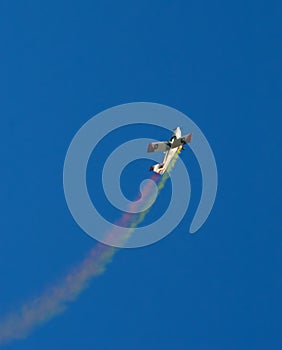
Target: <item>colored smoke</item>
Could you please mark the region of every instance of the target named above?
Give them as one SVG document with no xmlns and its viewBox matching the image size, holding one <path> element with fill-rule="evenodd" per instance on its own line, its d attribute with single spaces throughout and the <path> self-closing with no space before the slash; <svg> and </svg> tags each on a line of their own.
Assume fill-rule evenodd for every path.
<svg viewBox="0 0 282 350">
<path fill-rule="evenodd" d="M 35 328 L 51 319 L 55 316 L 63 312 L 68 307 L 69 303 L 75 301 L 82 291 L 86 289 L 89 284 L 90 280 L 104 273 L 108 264 L 111 262 L 115 254 L 120 249 L 99 243 L 97 243 L 95 247 L 90 251 L 88 255 L 59 282 L 49 287 L 38 297 L 22 305 L 20 309 L 5 316 L 0 321 L 0 345 L 4 344 L 17 339 L 22 339 L 29 335 Z M 143 194 L 144 200 L 142 201 L 145 205 L 150 199 L 150 190 L 152 185 L 152 181 L 159 179 L 158 185 L 158 194 L 164 186 L 169 176 L 170 171 L 176 162 L 177 155 L 172 161 L 168 171 L 161 177 L 155 174 L 152 175 L 151 180 L 145 187 Z M 150 209 L 142 210 L 142 203 L 141 205 L 140 212 L 131 223 L 131 215 L 128 213 L 124 213 L 117 223 L 124 224 L 130 224 L 127 235 L 128 238 L 136 227 L 145 219 L 146 215 Z M 115 233 L 114 229 L 107 234 L 109 237 Z M 134 201 L 129 209 L 134 208 Z"/>
</svg>

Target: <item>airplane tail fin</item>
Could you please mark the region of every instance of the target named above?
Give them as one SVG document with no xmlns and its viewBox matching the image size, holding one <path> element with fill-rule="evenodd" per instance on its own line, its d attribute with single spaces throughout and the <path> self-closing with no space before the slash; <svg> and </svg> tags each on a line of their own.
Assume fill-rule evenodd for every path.
<svg viewBox="0 0 282 350">
<path fill-rule="evenodd" d="M 150 171 L 153 171 L 161 175 L 165 172 L 165 169 L 164 164 L 156 164 L 150 167 Z"/>
</svg>

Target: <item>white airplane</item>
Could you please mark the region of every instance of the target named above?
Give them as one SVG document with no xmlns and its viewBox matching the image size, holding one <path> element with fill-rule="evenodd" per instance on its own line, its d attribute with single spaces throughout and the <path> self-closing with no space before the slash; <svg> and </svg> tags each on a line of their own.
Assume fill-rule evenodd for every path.
<svg viewBox="0 0 282 350">
<path fill-rule="evenodd" d="M 150 171 L 153 171 L 161 175 L 165 172 L 169 164 L 174 157 L 177 151 L 179 154 L 181 150 L 184 149 L 184 145 L 191 142 L 192 137 L 192 133 L 182 136 L 181 135 L 181 131 L 180 127 L 173 130 L 173 134 L 169 141 L 159 142 L 154 142 L 149 144 L 148 147 L 147 152 L 164 152 L 165 154 L 164 158 L 162 163 L 154 165 L 150 167 Z"/>
</svg>

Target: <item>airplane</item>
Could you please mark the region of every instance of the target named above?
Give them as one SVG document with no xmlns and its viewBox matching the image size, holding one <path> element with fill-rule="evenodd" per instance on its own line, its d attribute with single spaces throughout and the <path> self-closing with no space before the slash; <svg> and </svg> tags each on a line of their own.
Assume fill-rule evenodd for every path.
<svg viewBox="0 0 282 350">
<path fill-rule="evenodd" d="M 184 151 L 184 145 L 192 141 L 192 133 L 182 136 L 181 135 L 181 130 L 179 126 L 173 130 L 173 134 L 169 141 L 157 142 L 150 143 L 147 148 L 147 152 L 165 152 L 164 158 L 162 163 L 157 164 L 150 167 L 150 171 L 153 171 L 161 175 L 165 173 L 169 164 L 174 157 L 177 151 L 179 154 L 183 148 Z"/>
</svg>

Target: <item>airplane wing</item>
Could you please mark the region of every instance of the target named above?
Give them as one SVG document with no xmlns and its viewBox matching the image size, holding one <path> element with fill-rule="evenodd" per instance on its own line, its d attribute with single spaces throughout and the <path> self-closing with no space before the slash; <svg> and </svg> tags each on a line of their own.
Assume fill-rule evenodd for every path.
<svg viewBox="0 0 282 350">
<path fill-rule="evenodd" d="M 147 152 L 165 152 L 169 150 L 170 148 L 170 147 L 167 142 L 153 142 L 148 145 Z"/>
<path fill-rule="evenodd" d="M 187 143 L 191 142 L 192 138 L 192 133 L 185 135 L 179 138 L 174 141 L 171 148 L 175 148 Z"/>
</svg>

